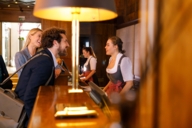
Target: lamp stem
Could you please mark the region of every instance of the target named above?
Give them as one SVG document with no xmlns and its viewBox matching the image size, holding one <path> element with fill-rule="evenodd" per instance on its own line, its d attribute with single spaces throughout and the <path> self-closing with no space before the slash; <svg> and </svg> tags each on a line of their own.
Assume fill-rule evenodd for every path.
<svg viewBox="0 0 192 128">
<path fill-rule="evenodd" d="M 78 84 L 79 84 L 78 80 L 79 74 L 79 20 L 75 19 L 73 20 L 72 21 L 72 68 L 73 66 L 72 71 L 72 76 L 73 74 L 72 81 L 72 88 L 74 89 L 78 89 Z"/>
</svg>

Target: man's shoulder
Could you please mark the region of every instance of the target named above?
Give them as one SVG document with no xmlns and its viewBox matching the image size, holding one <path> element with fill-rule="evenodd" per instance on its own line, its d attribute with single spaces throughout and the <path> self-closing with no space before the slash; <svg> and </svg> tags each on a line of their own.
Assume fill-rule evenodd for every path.
<svg viewBox="0 0 192 128">
<path fill-rule="evenodd" d="M 43 61 L 52 61 L 52 59 L 48 54 L 44 53 L 38 53 L 40 54 L 36 54 L 33 58 L 35 58 L 32 60 L 36 61 L 34 60 Z"/>
<path fill-rule="evenodd" d="M 42 49 L 42 50 L 36 53 L 36 56 L 38 54 L 42 54 L 46 56 L 46 53 L 49 57 L 53 58 L 50 56 L 52 56 L 49 50 L 47 49 Z"/>
<path fill-rule="evenodd" d="M 52 65 L 53 61 L 52 57 L 48 54 L 47 53 L 42 51 L 42 52 L 37 53 L 36 55 L 31 58 L 32 60 L 31 59 L 32 62 L 31 63 L 35 64 L 33 65 L 40 64 L 45 65 L 49 66 L 47 65 Z"/>
</svg>

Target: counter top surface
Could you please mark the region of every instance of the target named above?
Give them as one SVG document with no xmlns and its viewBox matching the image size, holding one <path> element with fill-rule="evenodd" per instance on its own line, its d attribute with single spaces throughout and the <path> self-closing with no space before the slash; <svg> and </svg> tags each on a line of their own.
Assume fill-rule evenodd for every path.
<svg viewBox="0 0 192 128">
<path fill-rule="evenodd" d="M 93 128 L 104 128 L 108 122 L 108 118 L 107 117 L 102 111 L 93 101 L 86 92 L 80 93 L 68 93 L 68 89 L 72 87 L 61 85 L 57 85 L 55 86 L 41 86 L 39 89 L 38 93 L 34 107 L 30 120 L 28 128 L 59 128 L 63 127 L 76 128 L 84 128 L 88 127 Z M 63 118 L 59 118 L 59 119 L 54 117 L 55 111 L 55 104 L 57 103 L 72 104 L 83 104 L 85 103 L 90 105 L 97 111 L 98 115 L 97 117 L 77 117 Z"/>
</svg>

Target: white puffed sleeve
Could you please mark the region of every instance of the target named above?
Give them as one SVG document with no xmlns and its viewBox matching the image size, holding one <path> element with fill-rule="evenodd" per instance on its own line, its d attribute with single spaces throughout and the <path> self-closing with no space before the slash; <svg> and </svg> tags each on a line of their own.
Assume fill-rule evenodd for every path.
<svg viewBox="0 0 192 128">
<path fill-rule="evenodd" d="M 133 80 L 132 68 L 132 64 L 131 60 L 127 57 L 123 57 L 121 62 L 120 65 L 122 75 L 123 79 L 125 82 L 128 81 Z"/>
<path fill-rule="evenodd" d="M 96 65 L 97 61 L 96 58 L 92 57 L 90 60 L 90 69 L 92 70 L 96 70 Z"/>
</svg>

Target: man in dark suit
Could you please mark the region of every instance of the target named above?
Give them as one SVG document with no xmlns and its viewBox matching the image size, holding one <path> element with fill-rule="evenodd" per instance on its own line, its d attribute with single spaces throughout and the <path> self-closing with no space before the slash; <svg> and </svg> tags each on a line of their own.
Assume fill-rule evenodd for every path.
<svg viewBox="0 0 192 128">
<path fill-rule="evenodd" d="M 27 126 L 34 104 L 38 90 L 38 89 L 41 85 L 45 85 L 49 78 L 51 77 L 51 79 L 48 85 L 54 85 L 55 74 L 54 73 L 54 69 L 57 65 L 56 57 L 58 54 L 62 54 L 62 55 L 67 53 L 67 49 L 69 46 L 65 32 L 65 30 L 58 28 L 53 27 L 55 28 L 50 28 L 44 31 L 42 35 L 41 41 L 43 50 L 39 52 L 49 55 L 48 56 L 42 55 L 39 56 L 33 59 L 24 67 L 19 79 L 17 86 L 15 90 L 15 91 L 20 99 L 24 102 L 24 107 L 26 111 L 27 115 L 27 119 L 25 127 L 26 126 Z"/>
<path fill-rule="evenodd" d="M 4 82 L 2 81 L 5 80 L 8 76 L 9 78 L 9 75 L 4 61 L 2 57 L 2 55 L 0 55 L 0 83 Z M 12 82 L 13 81 L 9 79 L 5 84 L 1 85 L 0 86 L 1 88 L 6 89 L 12 89 L 13 85 Z"/>
</svg>

